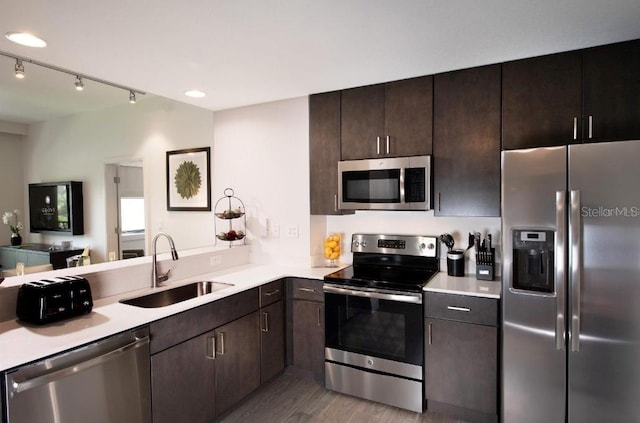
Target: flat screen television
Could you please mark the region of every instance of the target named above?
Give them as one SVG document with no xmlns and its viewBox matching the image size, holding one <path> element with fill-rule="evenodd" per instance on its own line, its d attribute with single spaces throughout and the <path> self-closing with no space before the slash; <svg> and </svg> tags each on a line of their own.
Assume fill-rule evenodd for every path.
<svg viewBox="0 0 640 423">
<path fill-rule="evenodd" d="M 82 182 L 70 181 L 68 182 L 29 184 L 29 202 L 30 232 L 35 233 L 56 233 L 78 235 L 84 235 Z"/>
</svg>

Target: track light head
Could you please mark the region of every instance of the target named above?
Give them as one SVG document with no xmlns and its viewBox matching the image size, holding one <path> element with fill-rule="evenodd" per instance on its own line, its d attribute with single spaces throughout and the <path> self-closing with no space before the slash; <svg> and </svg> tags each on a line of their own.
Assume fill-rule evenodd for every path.
<svg viewBox="0 0 640 423">
<path fill-rule="evenodd" d="M 81 91 L 84 89 L 84 85 L 82 79 L 79 77 L 81 76 L 76 76 L 75 87 L 77 91 Z"/>
<path fill-rule="evenodd" d="M 15 77 L 19 79 L 23 79 L 25 77 L 24 72 L 24 66 L 21 59 L 16 59 L 15 70 Z"/>
<path fill-rule="evenodd" d="M 136 96 L 134 91 L 129 91 L 129 101 L 131 104 L 135 104 L 136 102 Z"/>
</svg>

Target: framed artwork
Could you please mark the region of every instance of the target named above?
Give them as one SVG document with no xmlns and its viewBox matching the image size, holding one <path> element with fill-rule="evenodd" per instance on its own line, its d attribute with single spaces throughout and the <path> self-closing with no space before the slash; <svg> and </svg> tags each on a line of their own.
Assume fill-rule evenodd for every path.
<svg viewBox="0 0 640 423">
<path fill-rule="evenodd" d="M 167 211 L 211 211 L 211 192 L 210 183 L 211 179 L 210 160 L 210 147 L 170 151 L 166 152 L 167 184 Z"/>
</svg>

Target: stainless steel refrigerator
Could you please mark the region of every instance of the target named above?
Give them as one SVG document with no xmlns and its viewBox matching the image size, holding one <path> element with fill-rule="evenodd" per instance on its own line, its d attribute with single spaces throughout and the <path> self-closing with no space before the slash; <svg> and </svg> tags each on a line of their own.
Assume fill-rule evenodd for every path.
<svg viewBox="0 0 640 423">
<path fill-rule="evenodd" d="M 640 422 L 640 140 L 502 152 L 503 318 L 502 349 L 502 421 L 506 423 L 552 422 Z"/>
</svg>

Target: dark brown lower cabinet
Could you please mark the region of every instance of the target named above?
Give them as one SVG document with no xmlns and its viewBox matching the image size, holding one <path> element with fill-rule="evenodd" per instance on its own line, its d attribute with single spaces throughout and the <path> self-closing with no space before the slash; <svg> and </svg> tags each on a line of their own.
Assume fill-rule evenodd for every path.
<svg viewBox="0 0 640 423">
<path fill-rule="evenodd" d="M 254 390 L 260 386 L 260 344 L 258 311 L 215 329 L 216 341 L 215 368 L 215 400 L 216 416 L 222 414 Z"/>
<path fill-rule="evenodd" d="M 156 354 L 151 357 L 152 390 L 153 394 L 152 405 L 153 423 L 201 422 L 212 422 L 215 417 L 215 361 L 207 356 L 207 349 L 211 353 L 214 331 L 210 331 Z"/>
<path fill-rule="evenodd" d="M 150 324 L 151 344 L 152 413 L 154 422 L 188 423 L 211 422 L 227 411 L 260 385 L 261 377 L 261 364 L 259 308 L 259 291 L 254 288 L 157 321 Z"/>
<path fill-rule="evenodd" d="M 151 357 L 153 398 L 152 402 L 153 422 L 190 422 L 210 422 L 228 410 L 260 385 L 260 358 L 259 315 L 257 311 L 246 316 L 156 354 Z"/>
<path fill-rule="evenodd" d="M 294 367 L 304 370 L 311 371 L 318 379 L 323 379 L 324 369 L 324 304 L 319 302 L 302 300 L 294 300 L 292 305 L 293 313 L 293 363 Z"/>
<path fill-rule="evenodd" d="M 457 418 L 472 422 L 497 422 L 499 405 L 498 367 L 499 327 L 499 299 L 429 292 L 425 295 L 425 365 L 425 397 L 427 401 L 427 410 L 447 414 Z"/>
<path fill-rule="evenodd" d="M 497 328 L 492 327 L 430 318 L 425 320 L 426 340 L 431 339 L 431 343 L 427 342 L 425 353 L 425 394 L 428 400 L 436 401 L 490 414 L 497 414 Z M 429 327 L 431 334 L 429 338 Z"/>
<path fill-rule="evenodd" d="M 285 326 L 284 305 L 284 301 L 279 301 L 270 305 L 260 309 L 261 353 L 261 382 L 264 383 L 270 380 L 283 371 L 285 366 Z"/>
</svg>

